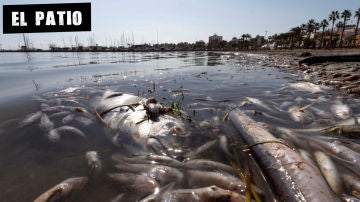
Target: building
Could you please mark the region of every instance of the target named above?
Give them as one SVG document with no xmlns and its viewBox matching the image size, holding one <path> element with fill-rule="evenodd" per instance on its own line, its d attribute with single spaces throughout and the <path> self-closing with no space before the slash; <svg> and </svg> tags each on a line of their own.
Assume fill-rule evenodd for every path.
<svg viewBox="0 0 360 202">
<path fill-rule="evenodd" d="M 221 36 L 216 35 L 218 34 L 214 34 L 214 35 L 209 37 L 209 43 L 217 42 L 221 42 L 223 39 L 223 37 Z"/>
<path fill-rule="evenodd" d="M 232 47 L 237 47 L 239 42 L 239 41 L 240 40 L 235 37 L 233 37 L 229 42 L 228 44 Z"/>
<path fill-rule="evenodd" d="M 348 38 L 346 37 L 353 36 L 355 33 L 356 25 L 352 25 L 348 24 L 350 25 L 346 25 L 344 30 L 344 34 L 343 38 Z M 337 33 L 341 36 L 343 28 L 341 27 L 340 26 L 337 30 Z"/>
</svg>

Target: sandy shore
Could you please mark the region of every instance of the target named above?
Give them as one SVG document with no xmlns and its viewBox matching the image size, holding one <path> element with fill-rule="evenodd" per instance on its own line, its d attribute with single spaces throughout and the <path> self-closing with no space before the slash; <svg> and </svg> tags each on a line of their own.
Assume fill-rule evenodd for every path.
<svg viewBox="0 0 360 202">
<path fill-rule="evenodd" d="M 345 62 L 326 62 L 311 64 L 305 64 L 299 65 L 299 61 L 303 60 L 303 59 L 315 56 L 330 56 L 353 55 L 360 55 L 360 49 L 318 50 L 298 49 L 300 50 L 282 50 L 262 51 L 258 53 L 269 55 L 268 60 L 263 62 L 262 65 L 278 68 L 283 71 L 302 76 L 304 80 L 318 84 L 328 85 L 331 86 L 345 94 L 356 94 L 360 95 L 360 62 L 355 62 L 351 61 Z"/>
</svg>

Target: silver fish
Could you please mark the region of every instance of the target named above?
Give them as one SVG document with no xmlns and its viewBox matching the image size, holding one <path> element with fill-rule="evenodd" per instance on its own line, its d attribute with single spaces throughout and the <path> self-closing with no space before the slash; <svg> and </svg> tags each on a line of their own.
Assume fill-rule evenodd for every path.
<svg viewBox="0 0 360 202">
<path fill-rule="evenodd" d="M 355 190 L 360 191 L 360 178 L 358 177 L 353 176 L 348 174 L 342 174 L 341 176 L 345 184 L 349 190 Z"/>
<path fill-rule="evenodd" d="M 87 183 L 88 179 L 87 177 L 73 177 L 75 178 L 71 178 L 67 179 L 48 190 L 35 199 L 34 202 L 44 202 L 57 201 L 60 199 L 67 198 L 65 197 L 69 196 L 72 191 L 82 189 L 85 185 Z"/>
<path fill-rule="evenodd" d="M 98 153 L 95 151 L 90 151 L 86 152 L 86 155 L 85 155 L 88 162 L 88 164 L 90 167 L 90 174 L 96 175 L 100 173 L 102 169 L 102 164 L 99 157 Z"/>
<path fill-rule="evenodd" d="M 349 106 L 340 102 L 341 101 L 336 101 L 334 105 L 331 106 L 331 110 L 333 114 L 337 117 L 341 118 L 342 119 L 347 119 L 352 115 L 351 110 Z"/>
<path fill-rule="evenodd" d="M 191 160 L 184 162 L 184 167 L 186 168 L 195 169 L 199 169 L 221 171 L 225 171 L 229 173 L 233 173 L 234 171 L 232 167 L 228 165 L 218 162 L 210 160 L 204 159 L 194 159 L 192 160 Z"/>
<path fill-rule="evenodd" d="M 93 124 L 93 120 L 90 119 L 86 117 L 80 116 L 81 117 L 76 117 L 75 120 L 81 124 L 85 126 L 89 126 L 89 125 Z"/>
<path fill-rule="evenodd" d="M 223 189 L 216 186 L 208 186 L 210 187 L 206 187 L 194 189 L 180 189 L 167 192 L 163 194 L 157 199 L 154 201 L 178 201 L 195 202 L 216 201 L 239 202 L 245 201 L 244 197 L 235 192 L 228 190 Z"/>
<path fill-rule="evenodd" d="M 61 116 L 66 116 L 70 114 L 72 112 L 68 111 L 63 111 L 55 113 L 54 113 L 49 116 L 49 118 L 53 118 Z"/>
<path fill-rule="evenodd" d="M 272 111 L 274 111 L 274 109 L 267 104 L 260 100 L 261 99 L 250 97 L 246 97 L 244 102 L 243 103 L 244 105 L 250 103 L 258 106 L 271 112 Z"/>
<path fill-rule="evenodd" d="M 324 91 L 324 89 L 327 89 L 327 87 L 313 84 L 314 83 L 306 82 L 300 82 L 296 83 L 290 83 L 286 85 L 289 87 L 295 89 L 299 91 L 301 91 L 313 93 L 320 93 Z"/>
<path fill-rule="evenodd" d="M 360 202 L 360 201 L 359 197 L 357 197 L 345 194 L 342 194 L 341 197 L 341 201 L 346 202 Z"/>
<path fill-rule="evenodd" d="M 211 141 L 210 141 L 194 149 L 190 152 L 186 154 L 183 156 L 185 160 L 193 159 L 200 154 L 206 151 L 214 145 L 217 141 L 218 140 L 213 140 Z"/>
<path fill-rule="evenodd" d="M 233 157 L 233 156 L 229 150 L 229 146 L 227 137 L 225 135 L 221 135 L 220 137 L 219 135 L 219 141 L 220 147 L 225 154 L 229 157 Z"/>
<path fill-rule="evenodd" d="M 212 172 L 196 170 L 191 170 L 187 171 L 187 176 L 188 182 L 191 187 L 198 186 L 202 186 L 215 185 L 224 189 L 226 189 L 238 192 L 238 193 L 245 194 L 245 185 L 240 179 L 233 176 L 232 175 L 220 172 Z M 257 190 L 257 193 L 259 193 L 259 190 Z"/>
<path fill-rule="evenodd" d="M 335 193 L 340 194 L 342 191 L 342 183 L 339 172 L 338 171 L 335 164 L 331 159 L 331 158 L 324 153 L 319 151 L 315 151 L 314 154 L 314 156 L 322 173 L 329 185 Z"/>
<path fill-rule="evenodd" d="M 349 168 L 354 169 L 358 173 L 359 173 L 360 167 L 360 154 L 352 150 L 347 147 L 340 144 L 336 141 L 330 142 L 312 138 L 314 139 L 308 139 L 308 143 L 312 148 L 316 149 L 321 150 L 337 157 L 349 163 L 350 163 Z"/>
<path fill-rule="evenodd" d="M 44 112 L 41 117 L 40 124 L 40 128 L 45 131 L 49 131 L 53 129 L 54 128 L 54 124 L 48 117 Z"/>
<path fill-rule="evenodd" d="M 107 127 L 114 131 L 117 135 L 110 137 L 116 146 L 119 143 L 122 137 L 130 138 L 135 143 L 144 150 L 164 148 L 165 152 L 174 154 L 182 151 L 182 147 L 177 148 L 178 143 L 188 135 L 184 122 L 179 118 L 172 115 L 166 112 L 166 107 L 160 107 L 160 106 L 155 99 L 146 99 L 133 95 L 114 92 L 105 92 L 103 97 L 97 106 L 96 111 L 100 119 L 105 123 Z M 153 145 L 157 140 L 157 144 Z M 158 109 L 160 114 L 158 114 L 157 109 Z M 152 137 L 151 141 L 148 140 Z"/>
<path fill-rule="evenodd" d="M 251 148 L 251 153 L 260 163 L 266 176 L 272 179 L 274 189 L 281 200 L 286 201 L 335 201 L 333 194 L 326 182 L 322 177 L 320 171 L 310 163 L 305 160 L 296 152 L 289 147 L 279 143 L 279 139 L 275 138 L 262 124 L 255 121 L 247 116 L 239 110 L 234 110 L 230 112 L 230 119 L 239 131 L 246 143 L 250 145 L 259 142 L 265 142 L 274 141 L 274 143 L 261 144 Z"/>
<path fill-rule="evenodd" d="M 47 136 L 50 141 L 54 142 L 58 142 L 60 139 L 60 132 L 64 131 L 68 131 L 72 133 L 73 134 L 83 137 L 85 137 L 85 134 L 83 132 L 76 128 L 72 126 L 68 126 L 67 125 L 63 126 L 50 130 Z"/>
<path fill-rule="evenodd" d="M 159 189 L 159 184 L 153 179 L 145 175 L 142 175 L 130 173 L 111 173 L 113 174 L 108 174 L 109 177 L 119 183 L 133 189 L 135 191 L 140 191 L 146 193 L 152 193 L 158 189 Z"/>
<path fill-rule="evenodd" d="M 156 180 L 162 184 L 166 184 L 170 182 L 180 182 L 182 181 L 184 176 L 182 172 L 175 168 L 163 165 L 140 164 L 139 164 L 119 164 L 114 167 L 124 172 L 138 173 L 142 173 L 147 175 L 147 176 Z"/>
<path fill-rule="evenodd" d="M 168 193 L 169 192 L 174 189 L 175 183 L 173 182 L 168 184 L 163 187 L 162 187 L 157 191 L 156 191 L 153 193 L 140 200 L 140 202 L 149 202 L 160 201 L 164 194 Z"/>
<path fill-rule="evenodd" d="M 18 128 L 21 128 L 29 125 L 33 123 L 42 117 L 42 113 L 43 112 L 39 111 L 38 112 L 31 114 L 25 117 L 25 119 L 20 122 L 18 126 Z"/>
<path fill-rule="evenodd" d="M 123 201 L 124 197 L 124 195 L 126 194 L 122 193 L 118 195 L 111 200 L 111 202 L 119 202 Z"/>
<path fill-rule="evenodd" d="M 129 158 L 119 153 L 112 155 L 112 160 L 119 164 L 126 162 L 126 163 L 143 164 L 155 164 L 166 165 L 174 167 L 180 167 L 184 164 L 183 163 L 177 160 L 167 156 L 150 154 L 149 155 L 137 156 Z"/>
<path fill-rule="evenodd" d="M 66 116 L 62 119 L 62 123 L 65 124 L 69 123 L 69 122 L 73 121 L 73 120 L 75 116 L 74 114 L 70 114 Z"/>
<path fill-rule="evenodd" d="M 289 112 L 291 119 L 297 122 L 304 124 L 308 124 L 312 123 L 314 119 L 313 117 L 314 117 L 311 113 L 311 112 L 306 109 L 304 109 L 294 106 L 296 107 L 293 107 L 289 108 L 288 112 Z"/>
</svg>

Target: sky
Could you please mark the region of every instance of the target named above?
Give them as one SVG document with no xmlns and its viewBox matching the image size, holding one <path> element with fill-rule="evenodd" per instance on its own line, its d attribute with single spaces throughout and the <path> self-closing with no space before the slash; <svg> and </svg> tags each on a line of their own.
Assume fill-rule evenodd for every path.
<svg viewBox="0 0 360 202">
<path fill-rule="evenodd" d="M 200 40 L 208 41 L 208 37 L 215 33 L 224 37 L 224 40 L 229 40 L 233 37 L 239 37 L 246 32 L 253 36 L 260 35 L 271 35 L 288 31 L 293 27 L 306 23 L 310 18 L 319 21 L 328 17 L 331 11 L 336 10 L 340 12 L 346 9 L 351 10 L 353 14 L 360 6 L 360 0 L 91 0 L 1 0 L 0 23 L 3 24 L 2 11 L 2 5 L 27 4 L 70 3 L 91 2 L 92 10 L 92 32 L 44 33 L 32 33 L 26 35 L 36 48 L 48 49 L 50 42 L 59 46 L 70 46 L 74 44 L 75 35 L 83 45 L 88 45 L 92 37 L 97 44 L 106 46 L 115 45 L 121 45 L 122 34 L 131 42 L 134 35 L 134 44 L 147 43 L 163 43 L 194 42 Z M 22 34 L 3 34 L 2 26 L 0 26 L 0 49 L 17 49 L 23 43 Z M 350 23 L 356 23 L 352 16 Z"/>
</svg>

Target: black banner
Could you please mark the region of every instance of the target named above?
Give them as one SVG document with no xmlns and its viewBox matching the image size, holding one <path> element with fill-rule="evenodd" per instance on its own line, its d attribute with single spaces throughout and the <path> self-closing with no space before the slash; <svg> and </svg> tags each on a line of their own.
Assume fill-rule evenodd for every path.
<svg viewBox="0 0 360 202">
<path fill-rule="evenodd" d="M 3 5 L 3 34 L 12 33 L 25 33 L 48 32 L 60 32 L 83 31 L 91 31 L 91 3 L 68 3 L 64 4 L 39 4 L 17 5 Z"/>
</svg>

